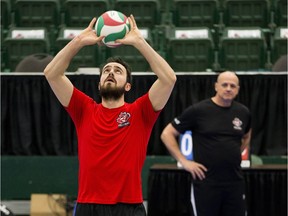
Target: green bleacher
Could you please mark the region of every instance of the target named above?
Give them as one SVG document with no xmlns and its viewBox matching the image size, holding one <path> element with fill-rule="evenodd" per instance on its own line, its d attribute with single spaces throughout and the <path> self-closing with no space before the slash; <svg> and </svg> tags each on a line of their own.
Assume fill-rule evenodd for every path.
<svg viewBox="0 0 288 216">
<path fill-rule="evenodd" d="M 111 10 L 119 10 L 128 16 L 132 13 L 135 18 L 139 28 L 148 28 L 150 44 L 174 67 L 176 71 L 206 71 L 207 68 L 216 71 L 225 69 L 238 70 L 259 70 L 271 71 L 271 63 L 274 63 L 280 55 L 287 54 L 287 50 L 279 47 L 287 42 L 287 37 L 279 39 L 277 29 L 282 28 L 287 28 L 287 0 L 223 0 L 219 1 L 213 0 L 141 0 L 100 0 L 15 0 L 11 1 L 5 0 L 1 0 L 1 41 L 9 39 L 8 32 L 15 28 L 43 28 L 47 29 L 47 35 L 49 42 L 49 49 L 45 52 L 54 56 L 65 43 L 62 39 L 63 28 L 77 28 L 84 29 L 89 23 L 92 17 L 101 15 L 104 11 Z M 262 47 L 264 52 L 256 60 L 258 63 L 252 66 L 242 67 L 244 63 L 238 63 L 230 61 L 229 64 L 223 59 L 227 52 L 223 50 L 225 46 L 225 29 L 235 27 L 246 28 L 261 28 L 263 32 L 263 38 L 266 45 Z M 174 51 L 171 52 L 173 37 L 170 38 L 170 30 L 178 27 L 193 28 L 198 28 L 207 27 L 211 33 L 211 37 L 207 43 L 213 44 L 213 56 L 209 54 L 208 61 L 202 62 L 204 46 L 197 57 L 198 48 L 192 45 L 192 41 L 189 42 L 190 49 L 193 49 L 193 60 L 183 69 L 183 62 L 179 61 L 175 61 Z M 122 47 L 117 50 L 107 50 L 100 48 L 100 58 L 94 58 L 95 62 L 91 62 L 91 52 L 83 52 L 80 56 L 85 59 L 83 62 L 77 63 L 82 60 L 75 60 L 75 64 L 68 69 L 75 72 L 79 67 L 98 67 L 100 62 L 107 57 L 113 54 L 124 54 L 124 48 Z M 10 50 L 5 47 L 5 43 L 1 43 L 1 68 L 2 72 L 13 72 L 15 65 L 21 61 L 24 57 L 25 53 L 39 52 L 39 49 L 33 50 L 33 46 L 19 58 L 14 58 L 13 63 L 10 63 Z M 147 65 L 143 64 L 137 65 L 136 71 L 147 71 Z M 247 62 L 250 66 L 255 59 L 246 57 L 246 64 Z M 238 47 L 230 48 L 243 55 Z M 187 62 L 191 58 L 187 52 Z M 94 57 L 98 55 L 97 50 Z M 181 51 L 180 44 L 178 50 Z M 245 43 L 248 47 L 249 42 Z M 211 50 L 211 46 L 207 49 Z M 13 43 L 14 40 L 8 43 Z"/>
<path fill-rule="evenodd" d="M 168 44 L 167 59 L 170 63 L 172 68 L 176 71 L 180 71 L 185 72 L 191 71 L 195 72 L 200 71 L 212 70 L 213 65 L 214 61 L 214 51 L 215 47 L 210 29 L 207 27 L 189 27 L 180 27 L 172 29 L 171 28 L 171 32 L 168 36 Z"/>
<path fill-rule="evenodd" d="M 63 25 L 67 27 L 74 27 L 81 28 L 86 27 L 94 16 L 99 16 L 103 13 L 111 8 L 109 4 L 108 0 L 96 0 L 98 1 L 92 0 L 66 0 L 65 2 L 64 0 L 63 13 L 63 17 L 65 17 L 62 24 Z"/>
<path fill-rule="evenodd" d="M 71 72 L 75 72 L 78 68 L 83 67 L 99 67 L 99 61 L 96 61 L 104 58 L 101 58 L 100 50 L 98 46 L 86 46 L 80 50 L 72 60 L 67 70 L 67 71 Z M 83 29 L 78 27 L 68 27 L 64 26 L 59 30 L 59 34 L 56 40 L 55 44 L 55 48 L 56 52 L 59 52 L 66 44 L 70 42 L 72 38 L 79 34 Z"/>
<path fill-rule="evenodd" d="M 3 43 L 1 45 L 1 49 L 5 53 L 4 57 L 4 62 L 6 67 L 8 67 L 10 71 L 13 71 L 21 60 L 23 60 L 26 56 L 31 55 L 37 53 L 46 53 L 50 51 L 50 41 L 47 35 L 47 31 L 45 28 L 33 27 L 32 29 L 28 27 L 11 27 L 9 29 L 7 37 L 3 39 Z"/>
<path fill-rule="evenodd" d="M 219 54 L 219 60 L 220 64 L 224 70 L 245 71 L 251 71 L 264 70 L 267 62 L 267 46 L 262 29 L 259 27 L 227 27 L 224 31 L 223 35 L 220 39 Z"/>
</svg>

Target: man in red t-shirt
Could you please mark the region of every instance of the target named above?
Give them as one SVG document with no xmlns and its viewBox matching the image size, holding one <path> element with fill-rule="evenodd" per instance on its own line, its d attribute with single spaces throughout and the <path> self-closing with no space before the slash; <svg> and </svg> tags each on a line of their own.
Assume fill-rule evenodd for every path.
<svg viewBox="0 0 288 216">
<path fill-rule="evenodd" d="M 79 216 L 99 215 L 108 216 L 143 216 L 147 214 L 143 205 L 141 175 L 142 168 L 145 160 L 147 146 L 152 129 L 161 111 L 167 102 L 173 89 L 176 79 L 174 71 L 168 64 L 145 40 L 138 29 L 133 14 L 128 19 L 131 26 L 130 32 L 122 39 L 115 41 L 127 45 L 132 45 L 143 55 L 158 78 L 147 92 L 132 103 L 126 103 L 123 95 L 131 89 L 131 68 L 120 58 L 113 57 L 108 59 L 100 70 L 100 81 L 98 87 L 103 102 L 98 103 L 88 96 L 73 86 L 64 73 L 72 59 L 83 46 L 100 44 L 103 36 L 98 38 L 93 27 L 97 18 L 92 19 L 88 27 L 66 45 L 54 58 L 44 70 L 44 74 L 57 98 L 67 111 L 74 122 L 78 137 L 79 183 L 77 203 L 74 215 Z"/>
</svg>

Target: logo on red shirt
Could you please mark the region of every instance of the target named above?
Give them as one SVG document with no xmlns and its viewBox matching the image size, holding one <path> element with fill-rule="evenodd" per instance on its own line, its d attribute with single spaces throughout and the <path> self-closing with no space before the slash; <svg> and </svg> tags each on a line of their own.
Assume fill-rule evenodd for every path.
<svg viewBox="0 0 288 216">
<path fill-rule="evenodd" d="M 118 127 L 122 127 L 130 125 L 130 122 L 128 121 L 131 116 L 130 113 L 126 112 L 121 112 L 118 117 L 117 119 Z"/>
</svg>

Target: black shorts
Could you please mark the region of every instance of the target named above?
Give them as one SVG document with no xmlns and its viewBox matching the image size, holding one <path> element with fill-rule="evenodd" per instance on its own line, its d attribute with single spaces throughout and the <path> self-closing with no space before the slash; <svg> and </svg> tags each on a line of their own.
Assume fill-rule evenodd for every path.
<svg viewBox="0 0 288 216">
<path fill-rule="evenodd" d="M 146 211 L 144 206 L 143 203 L 137 204 L 127 204 L 123 203 L 113 204 L 95 204 L 81 203 L 77 203 L 75 207 L 73 216 L 146 216 Z"/>
</svg>

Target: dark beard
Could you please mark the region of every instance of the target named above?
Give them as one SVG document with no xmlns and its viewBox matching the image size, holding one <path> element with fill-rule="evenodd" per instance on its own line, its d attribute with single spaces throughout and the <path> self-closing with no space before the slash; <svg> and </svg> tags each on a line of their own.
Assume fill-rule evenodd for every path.
<svg viewBox="0 0 288 216">
<path fill-rule="evenodd" d="M 125 86 L 121 87 L 111 87 L 111 85 L 107 85 L 106 87 L 102 86 L 100 88 L 99 92 L 101 97 L 106 100 L 116 100 L 120 99 L 125 92 Z"/>
</svg>

